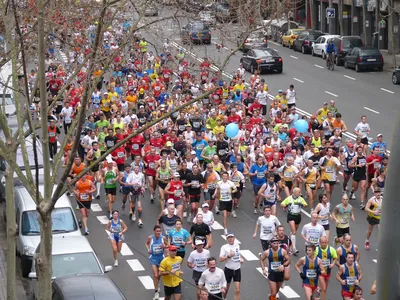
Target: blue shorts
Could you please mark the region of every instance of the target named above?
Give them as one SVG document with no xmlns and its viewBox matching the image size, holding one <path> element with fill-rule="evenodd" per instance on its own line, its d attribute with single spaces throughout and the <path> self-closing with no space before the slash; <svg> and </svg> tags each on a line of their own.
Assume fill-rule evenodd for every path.
<svg viewBox="0 0 400 300">
<path fill-rule="evenodd" d="M 161 262 L 164 258 L 164 256 L 160 256 L 162 257 L 150 257 L 149 259 L 150 265 L 154 265 L 158 267 L 159 267 Z"/>
<path fill-rule="evenodd" d="M 263 202 L 264 207 L 268 206 L 273 207 L 271 206 L 276 205 L 276 201 L 272 202 L 265 200 Z"/>
<path fill-rule="evenodd" d="M 261 186 L 257 185 L 254 185 L 253 183 L 253 190 L 255 195 L 258 195 L 259 189 L 260 191 Z"/>
<path fill-rule="evenodd" d="M 132 189 L 129 187 L 122 187 L 122 194 L 124 195 L 128 195 L 131 191 Z"/>
<path fill-rule="evenodd" d="M 122 235 L 117 234 L 119 233 L 110 233 L 109 237 L 110 239 L 115 241 L 117 243 L 124 241 L 124 236 Z"/>
</svg>

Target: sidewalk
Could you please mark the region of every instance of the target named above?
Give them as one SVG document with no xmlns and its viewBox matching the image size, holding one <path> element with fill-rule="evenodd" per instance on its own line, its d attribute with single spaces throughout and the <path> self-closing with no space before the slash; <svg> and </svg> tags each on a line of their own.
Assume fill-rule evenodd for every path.
<svg viewBox="0 0 400 300">
<path fill-rule="evenodd" d="M 6 279 L 7 275 L 7 262 L 6 258 L 7 252 L 7 247 L 6 232 L 4 220 L 0 220 L 0 300 L 7 299 L 7 283 Z M 17 257 L 17 263 L 16 286 L 16 299 L 21 300 L 26 300 L 27 298 L 26 293 L 21 279 L 20 266 L 19 260 Z"/>
<path fill-rule="evenodd" d="M 393 61 L 393 57 L 392 54 L 389 54 L 387 49 L 381 49 L 380 51 L 383 57 L 384 61 L 384 69 L 389 71 L 393 71 L 394 69 L 392 59 Z M 397 54 L 396 57 L 396 66 L 399 66 L 400 64 L 400 54 Z"/>
</svg>

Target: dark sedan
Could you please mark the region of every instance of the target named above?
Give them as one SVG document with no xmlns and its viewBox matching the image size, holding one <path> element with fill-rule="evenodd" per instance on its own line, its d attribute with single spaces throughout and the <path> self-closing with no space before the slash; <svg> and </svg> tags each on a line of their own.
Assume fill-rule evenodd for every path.
<svg viewBox="0 0 400 300">
<path fill-rule="evenodd" d="M 276 50 L 269 48 L 263 49 L 252 49 L 247 52 L 243 56 L 240 60 L 246 70 L 252 73 L 256 70 L 262 72 L 266 71 L 270 71 L 278 73 L 282 73 L 283 67 L 283 61 Z"/>
<path fill-rule="evenodd" d="M 382 72 L 384 63 L 383 57 L 378 49 L 371 47 L 354 47 L 351 51 L 344 59 L 344 68 L 354 68 L 356 72 L 360 72 L 361 70 L 372 69 L 376 69 Z"/>
<path fill-rule="evenodd" d="M 393 72 L 392 76 L 392 80 L 393 84 L 400 84 L 400 66 L 398 66 Z"/>
<path fill-rule="evenodd" d="M 237 41 L 237 46 L 241 48 L 239 49 L 246 53 L 247 52 L 251 49 L 256 49 L 267 48 L 268 44 L 266 36 L 262 30 L 260 30 L 250 33 L 246 39 L 244 41 L 244 38 L 240 36 L 239 37 Z"/>
<path fill-rule="evenodd" d="M 311 47 L 313 43 L 318 38 L 323 35 L 325 34 L 320 31 L 310 30 L 306 30 L 299 34 L 299 36 L 295 39 L 293 43 L 293 47 L 294 51 L 300 51 L 304 54 L 309 53 L 311 53 Z"/>
<path fill-rule="evenodd" d="M 211 32 L 209 28 L 206 23 L 199 21 L 195 21 L 197 22 L 193 22 L 189 23 L 183 27 L 182 28 L 181 35 L 182 43 L 202 43 L 211 44 Z"/>
</svg>

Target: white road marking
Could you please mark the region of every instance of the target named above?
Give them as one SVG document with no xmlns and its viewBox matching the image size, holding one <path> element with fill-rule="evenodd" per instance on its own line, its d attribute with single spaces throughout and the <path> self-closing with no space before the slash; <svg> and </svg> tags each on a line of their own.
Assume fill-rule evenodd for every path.
<svg viewBox="0 0 400 300">
<path fill-rule="evenodd" d="M 292 78 L 295 80 L 301 83 L 303 83 L 305 82 L 297 78 Z"/>
<path fill-rule="evenodd" d="M 140 263 L 138 259 L 130 259 L 132 260 L 127 260 L 127 262 L 132 269 L 132 270 L 136 272 L 139 271 L 143 271 L 145 270 L 141 263 Z M 151 281 L 152 283 L 152 288 L 154 289 L 153 281 Z M 145 287 L 147 288 L 146 285 Z"/>
<path fill-rule="evenodd" d="M 381 113 L 377 111 L 367 107 L 364 107 L 364 109 L 365 109 L 372 112 L 376 114 L 380 114 Z"/>
<path fill-rule="evenodd" d="M 211 226 L 213 230 L 221 230 L 225 229 L 223 227 L 219 222 L 215 221 L 214 222 L 212 226 Z"/>
<path fill-rule="evenodd" d="M 384 88 L 380 88 L 381 90 L 389 93 L 394 94 L 394 92 L 390 90 L 388 90 Z"/>
<path fill-rule="evenodd" d="M 235 238 L 234 244 L 241 244 L 241 242 Z M 221 235 L 221 236 L 224 240 L 228 240 L 227 239 L 225 235 Z"/>
<path fill-rule="evenodd" d="M 339 96 L 337 95 L 327 91 L 324 92 L 332 96 L 337 97 Z"/>
<path fill-rule="evenodd" d="M 120 254 L 123 256 L 129 256 L 134 255 L 133 253 L 129 247 L 126 243 L 123 243 L 121 249 Z"/>
<path fill-rule="evenodd" d="M 108 217 L 104 215 L 105 216 L 97 216 L 97 218 L 100 222 L 101 223 L 105 225 L 109 223 L 109 219 Z"/>
<path fill-rule="evenodd" d="M 268 278 L 268 277 L 264 275 L 262 270 L 261 267 L 257 267 L 257 269 L 256 267 L 257 271 L 261 273 L 261 274 L 264 278 Z M 267 266 L 266 269 L 268 270 Z"/>
<path fill-rule="evenodd" d="M 344 77 L 345 77 L 352 80 L 356 80 L 356 79 L 347 75 L 344 75 Z"/>
<path fill-rule="evenodd" d="M 376 263 L 377 263 L 377 259 L 373 259 L 373 262 Z"/>
<path fill-rule="evenodd" d="M 249 250 L 240 250 L 240 254 L 248 261 L 255 261 L 260 260 L 258 259 L 260 258 L 255 255 Z"/>
<path fill-rule="evenodd" d="M 150 290 L 154 290 L 154 285 L 152 277 L 148 276 L 138 276 L 139 279 L 146 289 Z"/>
<path fill-rule="evenodd" d="M 299 296 L 293 289 L 286 285 L 280 289 L 279 292 L 281 292 L 285 297 L 289 299 L 300 298 L 300 294 Z"/>
<path fill-rule="evenodd" d="M 291 55 L 289 56 L 294 59 L 298 59 L 299 58 Z"/>
<path fill-rule="evenodd" d="M 100 205 L 96 203 L 92 204 L 91 205 L 91 210 L 94 212 L 98 212 L 102 211 L 102 209 Z"/>
<path fill-rule="evenodd" d="M 305 209 L 300 209 L 302 210 L 300 211 L 308 217 L 311 218 L 311 214 L 304 210 Z"/>
<path fill-rule="evenodd" d="M 314 65 L 314 66 L 319 68 L 323 69 L 325 68 L 319 65 L 315 64 Z"/>
</svg>

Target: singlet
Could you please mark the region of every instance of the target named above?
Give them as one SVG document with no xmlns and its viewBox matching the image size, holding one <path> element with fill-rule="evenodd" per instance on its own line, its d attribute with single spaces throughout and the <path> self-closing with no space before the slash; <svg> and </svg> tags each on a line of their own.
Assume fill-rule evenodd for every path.
<svg viewBox="0 0 400 300">
<path fill-rule="evenodd" d="M 121 181 L 124 183 L 126 183 L 127 177 L 128 179 L 129 174 L 133 173 L 132 171 L 129 173 L 128 173 L 124 171 L 123 173 L 124 175 Z M 123 189 L 129 189 L 130 187 L 122 185 L 121 185 Z"/>
<path fill-rule="evenodd" d="M 150 254 L 149 259 L 162 259 L 164 256 L 164 249 L 161 245 L 164 243 L 162 234 L 159 238 L 157 238 L 153 235 L 151 236 L 150 249 Z"/>
<path fill-rule="evenodd" d="M 116 188 L 117 184 L 116 182 L 113 182 L 113 179 L 115 179 L 117 175 L 114 170 L 115 169 L 108 170 L 110 169 L 106 168 L 104 170 L 105 175 L 104 182 L 104 187 L 107 188 Z"/>
<path fill-rule="evenodd" d="M 222 170 L 222 166 L 221 163 L 218 163 L 216 166 L 213 162 L 212 167 L 213 165 L 213 170 L 219 174 L 221 174 Z"/>
<path fill-rule="evenodd" d="M 178 170 L 177 169 L 178 163 L 176 159 L 168 159 L 167 162 L 168 163 L 170 168 L 173 174 L 174 173 Z"/>
<path fill-rule="evenodd" d="M 304 203 L 306 204 L 305 200 L 301 197 L 294 199 L 293 196 L 290 196 L 286 199 L 285 199 L 283 203 L 287 204 L 288 210 L 288 214 L 295 215 L 299 215 L 301 214 L 301 210 L 304 205 Z M 284 203 L 287 201 L 289 203 Z"/>
<path fill-rule="evenodd" d="M 179 201 L 181 198 L 183 191 L 183 185 L 182 181 L 178 181 L 173 180 L 169 183 L 170 187 L 169 191 L 172 192 L 173 192 L 173 194 L 169 194 L 175 201 Z"/>
<path fill-rule="evenodd" d="M 351 153 L 346 149 L 345 151 L 346 155 L 345 162 L 343 166 L 344 171 L 353 172 L 354 170 L 354 168 L 350 168 L 349 165 L 349 164 L 354 157 L 355 157 L 357 153 L 355 151 L 352 153 Z"/>
<path fill-rule="evenodd" d="M 311 287 L 317 287 L 318 285 L 318 275 L 320 271 L 320 269 L 318 263 L 318 257 L 317 257 L 312 261 L 309 260 L 308 256 L 306 256 L 305 259 L 305 263 L 303 267 L 303 273 L 304 273 L 306 277 L 307 278 L 303 280 L 303 284 L 304 284 Z"/>
<path fill-rule="evenodd" d="M 325 170 L 322 170 L 321 175 L 322 179 L 325 180 L 332 181 L 336 181 L 336 164 L 335 160 L 336 160 L 333 156 L 329 158 L 326 156 L 320 160 L 320 163 L 321 167 L 325 167 Z"/>
<path fill-rule="evenodd" d="M 284 257 L 282 254 L 282 248 L 279 248 L 277 252 L 274 252 L 270 247 L 268 256 L 269 270 L 271 272 L 277 272 L 277 271 L 282 264 L 283 266 L 284 261 Z"/>
<path fill-rule="evenodd" d="M 159 180 L 164 182 L 168 181 L 168 180 L 170 177 L 170 172 L 168 168 L 164 169 L 164 170 L 161 168 L 160 167 L 158 171 L 159 175 Z"/>
<path fill-rule="evenodd" d="M 355 257 L 357 257 L 357 253 L 355 249 L 354 244 L 352 244 L 350 250 L 349 252 L 343 245 L 341 246 L 342 252 L 341 256 L 339 258 L 339 262 L 341 265 L 346 263 L 346 257 L 347 253 L 350 252 L 354 254 Z"/>
<path fill-rule="evenodd" d="M 336 216 L 336 217 L 338 221 L 336 225 L 337 228 L 349 228 L 350 226 L 351 208 L 349 204 L 345 211 L 344 206 L 341 204 L 337 205 L 339 212 Z"/>
<path fill-rule="evenodd" d="M 266 197 L 264 201 L 264 204 L 265 206 L 269 204 L 275 204 L 276 200 L 276 195 L 277 187 L 275 183 L 271 184 L 273 185 L 271 186 L 268 181 L 266 184 L 266 187 L 264 191 L 264 194 Z"/>
<path fill-rule="evenodd" d="M 383 195 L 384 191 L 385 182 L 385 178 L 383 181 L 380 181 L 380 177 L 378 175 L 376 183 L 378 187 L 379 187 L 381 191 L 381 195 Z"/>
<path fill-rule="evenodd" d="M 315 188 L 316 186 L 316 181 L 318 172 L 316 168 L 314 167 L 313 166 L 311 170 L 307 167 L 305 170 L 305 183 L 311 188 Z"/>
<path fill-rule="evenodd" d="M 320 209 L 319 213 L 318 211 L 318 216 L 325 217 L 325 216 L 329 216 L 330 212 L 330 202 L 327 202 L 325 207 L 321 202 Z M 329 219 L 318 219 L 318 223 L 321 225 L 328 225 L 329 223 Z"/>
<path fill-rule="evenodd" d="M 357 267 L 355 262 L 354 262 L 352 267 L 348 267 L 346 262 L 344 265 L 344 272 L 341 276 L 341 279 L 346 281 L 346 285 L 342 285 L 342 290 L 348 292 L 353 293 L 355 288 L 355 281 L 358 280 L 359 275 Z"/>
<path fill-rule="evenodd" d="M 294 169 L 293 166 L 284 166 L 282 170 L 283 178 L 283 180 L 287 182 L 291 182 L 293 181 L 296 174 Z"/>
<path fill-rule="evenodd" d="M 82 162 L 78 167 L 75 163 L 74 163 L 72 167 L 72 173 L 76 175 L 78 175 L 84 170 L 85 166 Z"/>
<path fill-rule="evenodd" d="M 328 113 L 328 109 L 326 109 L 326 110 L 322 108 L 319 115 L 318 114 L 317 119 L 321 124 L 327 117 Z"/>
<path fill-rule="evenodd" d="M 85 180 L 85 182 L 81 179 L 77 181 L 76 185 L 78 190 L 80 194 L 79 199 L 80 197 L 80 201 L 91 201 L 91 194 L 88 194 L 89 189 L 90 191 L 91 183 L 93 183 L 89 180 Z"/>
<path fill-rule="evenodd" d="M 362 164 L 364 164 L 364 166 L 360 167 L 356 167 L 354 172 L 354 176 L 362 177 L 365 176 L 366 172 L 366 158 L 363 154 L 360 158 L 360 156 L 357 156 L 356 163 L 357 165 Z"/>
<path fill-rule="evenodd" d="M 331 268 L 329 268 L 329 266 L 332 262 L 333 257 L 332 256 L 331 251 L 331 247 L 328 245 L 327 249 L 324 251 L 322 251 L 321 247 L 319 247 L 317 248 L 318 254 L 316 255 L 320 258 L 325 269 L 326 274 L 330 274 L 331 272 Z"/>
<path fill-rule="evenodd" d="M 114 219 L 113 219 L 109 222 L 111 222 L 110 230 L 112 234 L 116 235 L 118 234 L 122 231 L 121 220 L 122 219 L 118 219 L 117 223 L 114 223 Z"/>
<path fill-rule="evenodd" d="M 369 207 L 371 211 L 378 210 L 380 212 L 381 212 L 382 198 L 378 201 L 377 201 L 376 197 L 373 197 L 374 200 L 370 207 Z M 370 212 L 369 211 L 368 215 L 370 218 L 374 218 L 375 219 L 380 220 L 381 217 L 379 213 L 379 215 L 374 215 L 374 213 Z"/>
<path fill-rule="evenodd" d="M 314 137 L 314 135 L 311 140 L 311 143 L 315 145 L 315 148 L 319 148 L 321 145 L 322 144 L 321 137 L 320 137 L 316 140 Z"/>
</svg>

